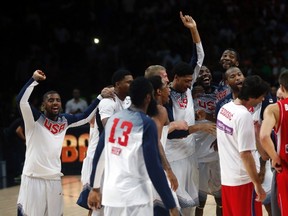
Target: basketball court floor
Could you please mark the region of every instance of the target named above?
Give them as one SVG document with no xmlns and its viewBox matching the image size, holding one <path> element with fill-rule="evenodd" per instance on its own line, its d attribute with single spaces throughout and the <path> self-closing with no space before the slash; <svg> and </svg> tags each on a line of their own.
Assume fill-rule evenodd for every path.
<svg viewBox="0 0 288 216">
<path fill-rule="evenodd" d="M 82 189 L 82 185 L 80 181 L 80 176 L 64 176 L 62 180 L 63 187 L 64 207 L 64 216 L 87 216 L 89 211 L 77 205 L 76 201 Z M 5 187 L 5 180 L 2 179 L 1 187 L 0 192 L 0 216 L 13 216 L 17 215 L 16 210 L 16 205 L 19 189 L 19 185 Z M 215 203 L 213 197 L 209 196 L 204 210 L 204 216 L 215 216 Z M 263 208 L 264 216 L 268 216 Z"/>
</svg>

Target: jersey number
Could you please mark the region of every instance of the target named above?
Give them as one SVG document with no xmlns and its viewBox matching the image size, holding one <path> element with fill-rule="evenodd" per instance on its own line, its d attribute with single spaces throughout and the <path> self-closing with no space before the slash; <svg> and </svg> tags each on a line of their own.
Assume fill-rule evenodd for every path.
<svg viewBox="0 0 288 216">
<path fill-rule="evenodd" d="M 120 126 L 120 129 L 122 129 L 122 136 L 117 138 L 117 141 L 119 145 L 123 146 L 127 146 L 128 141 L 129 137 L 129 135 L 131 132 L 133 126 L 132 122 L 124 121 L 123 121 Z M 109 142 L 114 143 L 116 142 L 115 134 L 116 128 L 118 126 L 119 120 L 120 119 L 116 118 L 113 121 L 113 125 L 111 129 L 111 132 L 109 138 Z"/>
</svg>

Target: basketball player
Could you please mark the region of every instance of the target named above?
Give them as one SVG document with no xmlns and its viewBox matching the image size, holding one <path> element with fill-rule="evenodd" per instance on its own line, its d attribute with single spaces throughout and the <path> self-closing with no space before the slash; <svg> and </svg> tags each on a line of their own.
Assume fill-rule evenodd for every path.
<svg viewBox="0 0 288 216">
<path fill-rule="evenodd" d="M 236 99 L 222 106 L 217 116 L 217 138 L 220 162 L 222 191 L 223 215 L 226 216 L 240 216 L 245 215 L 249 216 L 256 215 L 262 215 L 262 209 L 261 202 L 266 198 L 266 194 L 261 184 L 261 181 L 257 172 L 257 167 L 260 167 L 258 157 L 256 153 L 256 143 L 253 119 L 249 109 L 255 106 L 263 101 L 265 96 L 269 90 L 269 85 L 258 76 L 249 76 L 244 81 L 241 89 Z"/>
<path fill-rule="evenodd" d="M 288 99 L 288 71 L 286 70 L 280 74 L 279 79 L 280 88 L 282 92 L 283 99 L 278 101 L 274 104 L 268 105 L 264 112 L 264 119 L 260 131 L 260 140 L 262 145 L 264 149 L 269 155 L 272 160 L 272 165 L 277 171 L 276 177 L 277 189 L 277 193 L 278 205 L 283 216 L 288 214 L 287 206 L 288 202 L 288 153 L 287 149 L 288 137 Z M 273 142 L 271 138 L 270 133 L 273 128 L 277 136 L 277 146 L 276 151 Z"/>
<path fill-rule="evenodd" d="M 113 90 L 114 94 L 114 98 L 105 98 L 101 100 L 98 106 L 96 113 L 96 118 L 90 135 L 91 137 L 87 152 L 87 159 L 84 161 L 82 170 L 83 172 L 83 190 L 85 190 L 90 183 L 90 178 L 92 167 L 92 163 L 95 152 L 99 139 L 99 137 L 103 130 L 105 126 L 107 121 L 111 116 L 117 112 L 127 108 L 131 105 L 130 97 L 128 95 L 130 83 L 134 80 L 131 72 L 125 69 L 118 69 L 113 73 L 111 81 L 112 85 L 111 89 Z M 104 211 L 102 207 L 101 209 L 97 209 L 92 211 L 90 210 L 88 215 L 97 216 L 104 216 Z"/>
<path fill-rule="evenodd" d="M 48 216 L 63 215 L 63 201 L 61 179 L 61 163 L 60 158 L 64 137 L 66 132 L 69 127 L 74 127 L 82 125 L 88 122 L 95 115 L 96 107 L 102 97 L 99 95 L 95 101 L 82 113 L 73 115 L 72 114 L 60 113 L 62 108 L 61 99 L 60 95 L 55 91 L 50 91 L 44 94 L 43 98 L 42 107 L 43 113 L 31 106 L 28 100 L 34 88 L 41 81 L 46 79 L 45 73 L 40 70 L 36 70 L 31 78 L 21 90 L 17 97 L 17 101 L 25 124 L 26 150 L 26 158 L 22 174 L 20 189 L 17 203 L 18 209 L 18 215 L 23 215 L 36 216 L 43 215 Z M 102 91 L 102 96 L 105 96 L 105 91 Z"/>
</svg>

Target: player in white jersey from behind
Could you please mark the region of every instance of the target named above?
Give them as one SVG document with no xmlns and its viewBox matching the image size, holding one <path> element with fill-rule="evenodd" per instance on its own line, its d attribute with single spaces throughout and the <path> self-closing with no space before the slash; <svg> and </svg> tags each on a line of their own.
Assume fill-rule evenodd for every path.
<svg viewBox="0 0 288 216">
<path fill-rule="evenodd" d="M 118 112 L 109 118 L 106 124 L 105 129 L 101 135 L 96 151 L 93 167 L 93 171 L 97 173 L 97 169 L 100 169 L 99 164 L 99 159 L 103 151 L 105 155 L 105 168 L 102 203 L 105 206 L 104 211 L 104 216 L 128 216 L 132 215 L 134 216 L 153 215 L 152 190 L 151 182 L 161 197 L 162 201 L 170 211 L 170 215 L 179 215 L 177 208 L 160 161 L 158 146 L 158 137 L 156 125 L 152 119 L 146 115 L 148 109 L 157 112 L 156 103 L 153 98 L 153 89 L 149 81 L 143 77 L 138 77 L 131 83 L 129 94 L 131 98 L 132 104 L 129 108 Z M 88 205 L 94 208 L 101 208 L 100 183 L 94 181 L 93 188 L 90 192 L 88 199 Z"/>
<path fill-rule="evenodd" d="M 60 95 L 55 91 L 49 91 L 43 95 L 42 112 L 30 105 L 29 98 L 34 88 L 41 81 L 46 79 L 45 73 L 40 70 L 36 70 L 33 74 L 32 78 L 25 84 L 16 98 L 25 124 L 26 150 L 26 158 L 22 174 L 20 189 L 17 203 L 18 207 L 18 215 L 41 216 L 58 216 L 63 215 L 63 201 L 61 179 L 61 162 L 60 157 L 65 134 L 68 128 L 82 125 L 87 123 L 95 115 L 96 107 L 101 99 L 101 95 L 81 114 L 73 114 L 60 113 L 62 107 Z"/>
</svg>

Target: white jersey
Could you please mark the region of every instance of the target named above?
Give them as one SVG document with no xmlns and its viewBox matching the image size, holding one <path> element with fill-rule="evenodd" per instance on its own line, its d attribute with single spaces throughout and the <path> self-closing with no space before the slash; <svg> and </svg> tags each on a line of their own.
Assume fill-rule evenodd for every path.
<svg viewBox="0 0 288 216">
<path fill-rule="evenodd" d="M 152 188 L 151 181 L 167 208 L 175 207 L 175 202 L 170 190 L 159 158 L 157 129 L 154 121 L 145 114 L 141 112 L 133 111 L 128 108 L 117 113 L 109 118 L 106 124 L 105 129 L 100 137 L 99 143 L 96 150 L 95 159 L 95 165 L 93 169 L 99 165 L 99 158 L 104 147 L 105 161 L 105 171 L 103 189 L 103 196 L 102 201 L 104 206 L 117 207 L 123 207 L 140 205 L 144 205 L 152 202 Z"/>
<path fill-rule="evenodd" d="M 252 116 L 248 110 L 243 106 L 234 104 L 234 102 L 230 102 L 221 107 L 217 117 L 217 140 L 220 160 L 221 174 L 221 181 L 222 185 L 233 186 L 237 186 L 249 183 L 251 180 L 245 168 L 240 156 L 240 152 L 247 151 L 251 151 L 255 161 L 256 167 L 259 171 L 260 164 L 256 152 L 256 146 L 254 126 Z"/>
<path fill-rule="evenodd" d="M 108 118 L 114 114 L 119 111 L 127 108 L 131 105 L 131 101 L 129 96 L 128 96 L 123 100 L 124 101 L 120 100 L 116 95 L 115 98 L 106 98 L 102 99 L 98 106 L 99 108 L 99 112 L 101 119 L 102 120 L 106 118 Z"/>
<path fill-rule="evenodd" d="M 34 88 L 38 83 L 32 77 L 22 89 L 17 97 L 17 98 L 23 118 L 25 126 L 26 148 L 26 158 L 23 170 L 23 174 L 32 177 L 48 179 L 59 179 L 63 175 L 61 172 L 61 162 L 60 158 L 62 149 L 62 145 L 66 132 L 69 127 L 74 127 L 86 124 L 93 115 L 95 115 L 96 107 L 99 103 L 99 99 L 96 99 L 88 108 L 84 113 L 73 115 L 64 113 L 59 115 L 56 121 L 53 121 L 48 118 L 38 110 L 29 104 L 28 100 Z"/>
<path fill-rule="evenodd" d="M 171 91 L 172 108 L 173 112 L 174 120 L 184 120 L 186 121 L 188 125 L 194 125 L 195 123 L 195 115 L 194 110 L 193 101 L 190 88 L 184 93 L 178 93 L 174 91 Z M 167 139 L 166 148 L 165 146 L 165 151 L 167 159 L 169 162 L 178 160 L 191 156 L 195 151 L 195 139 L 193 135 L 194 134 L 191 134 L 184 138 Z"/>
</svg>

